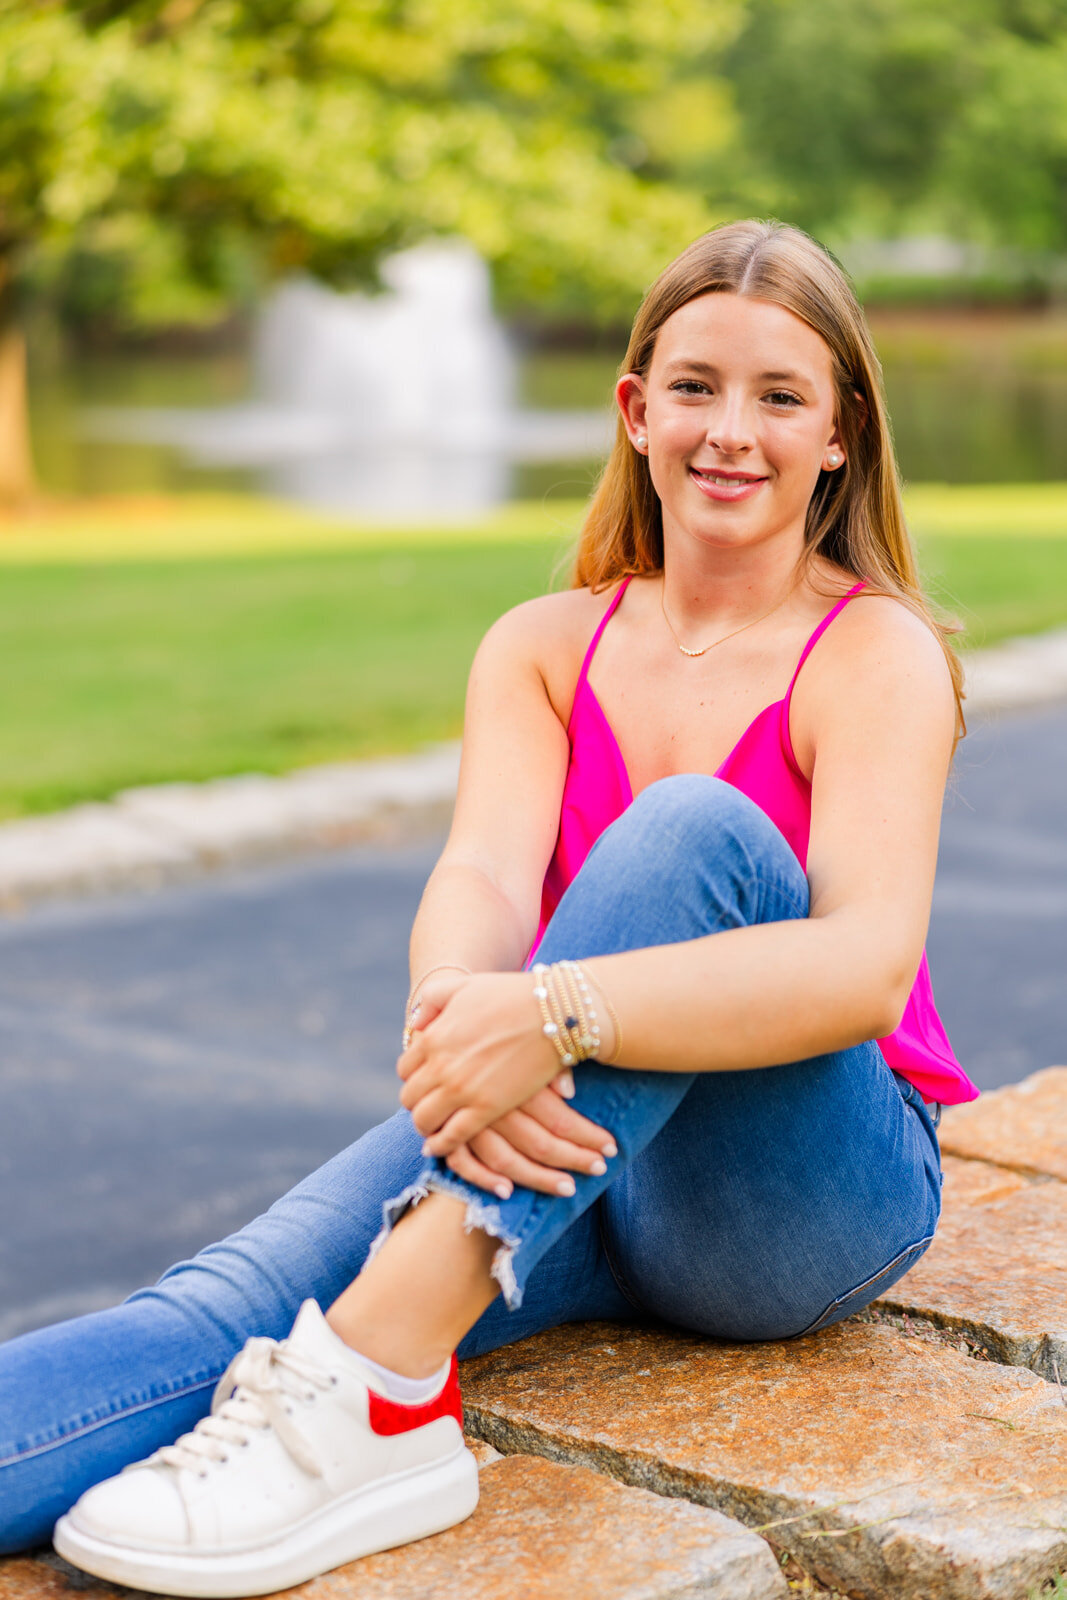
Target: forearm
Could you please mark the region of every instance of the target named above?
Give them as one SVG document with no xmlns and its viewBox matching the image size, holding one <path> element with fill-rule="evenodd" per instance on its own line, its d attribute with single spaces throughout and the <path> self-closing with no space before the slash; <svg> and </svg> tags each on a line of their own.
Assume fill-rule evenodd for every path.
<svg viewBox="0 0 1067 1600">
<path fill-rule="evenodd" d="M 668 1071 L 716 1071 L 760 1068 L 808 1058 L 886 1035 L 896 1024 L 914 973 L 908 974 L 906 957 L 894 965 L 886 960 L 885 945 L 864 919 L 841 914 L 734 929 L 683 943 L 642 949 L 585 960 L 582 965 L 614 1006 L 623 1032 L 618 1066 Z"/>
<path fill-rule="evenodd" d="M 432 968 L 445 964 L 459 965 L 473 972 L 518 971 L 525 959 L 536 930 L 521 915 L 511 900 L 479 869 L 466 863 L 451 863 L 445 860 L 439 863 L 428 881 L 412 930 L 410 945 L 410 968 L 412 985 Z"/>
</svg>

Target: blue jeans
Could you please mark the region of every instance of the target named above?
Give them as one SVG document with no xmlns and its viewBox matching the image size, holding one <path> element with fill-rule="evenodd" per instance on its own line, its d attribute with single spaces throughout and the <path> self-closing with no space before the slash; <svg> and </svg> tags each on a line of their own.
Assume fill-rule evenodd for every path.
<svg viewBox="0 0 1067 1600">
<path fill-rule="evenodd" d="M 561 1323 L 589 1319 L 638 1320 L 649 1316 L 728 1340 L 777 1340 L 819 1330 L 865 1305 L 901 1277 L 930 1244 L 940 1211 L 940 1168 L 935 1128 L 918 1092 L 892 1073 L 873 1041 L 836 1053 L 768 1069 L 698 1074 L 626 1070 L 588 1062 L 577 1069 L 576 1107 L 612 1132 L 620 1149 L 604 1177 L 578 1176 L 570 1199 L 519 1188 L 501 1202 L 420 1156 L 421 1138 L 401 1111 L 314 1173 L 245 1229 L 172 1270 L 120 1306 L 22 1336 L 0 1346 L 0 1552 L 47 1540 L 55 1519 L 87 1488 L 191 1428 L 208 1410 L 215 1382 L 249 1335 L 284 1337 L 305 1297 L 328 1306 L 359 1271 L 382 1228 L 428 1187 L 464 1195 L 480 1223 L 503 1241 L 497 1264 L 505 1290 L 462 1341 L 460 1357 L 482 1353 Z M 684 775 L 653 784 L 599 840 L 546 930 L 539 954 L 547 962 L 694 939 L 727 928 L 807 916 L 806 878 L 782 836 L 754 804 L 718 779 Z M 774 1002 L 774 976 L 768 972 L 767 1004 Z"/>
</svg>

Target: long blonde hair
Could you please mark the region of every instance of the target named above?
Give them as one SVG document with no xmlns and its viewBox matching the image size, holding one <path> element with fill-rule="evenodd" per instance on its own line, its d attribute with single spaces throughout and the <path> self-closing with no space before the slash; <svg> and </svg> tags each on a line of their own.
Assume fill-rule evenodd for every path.
<svg viewBox="0 0 1067 1600">
<path fill-rule="evenodd" d="M 819 245 L 801 230 L 777 221 L 746 220 L 723 225 L 698 238 L 669 265 L 650 288 L 637 313 L 620 374 L 631 372 L 647 378 L 658 333 L 671 314 L 701 294 L 725 292 L 767 300 L 793 312 L 820 335 L 832 354 L 836 418 L 845 453 L 844 469 L 820 474 L 805 517 L 805 558 L 818 554 L 867 584 L 868 590 L 895 597 L 926 622 L 942 643 L 951 673 L 957 708 L 957 736 L 964 734 L 962 665 L 949 640 L 959 625 L 936 616 L 924 592 L 902 506 L 899 477 L 883 393 L 881 367 L 861 308 L 843 271 Z M 599 590 L 627 575 L 656 573 L 664 566 L 661 504 L 652 483 L 647 457 L 633 448 L 620 417 L 614 447 L 597 486 L 581 530 L 572 575 L 573 585 Z"/>
</svg>

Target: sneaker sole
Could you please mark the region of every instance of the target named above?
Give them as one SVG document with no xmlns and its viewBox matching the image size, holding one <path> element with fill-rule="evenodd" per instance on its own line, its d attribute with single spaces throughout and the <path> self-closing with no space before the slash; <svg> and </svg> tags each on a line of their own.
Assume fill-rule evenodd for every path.
<svg viewBox="0 0 1067 1600">
<path fill-rule="evenodd" d="M 201 1600 L 234 1600 L 283 1590 L 371 1553 L 393 1548 L 444 1530 L 471 1516 L 478 1502 L 478 1468 L 470 1452 L 465 1447 L 452 1458 L 352 1492 L 311 1515 L 265 1545 L 194 1554 L 174 1549 L 154 1551 L 112 1543 L 81 1531 L 67 1513 L 55 1526 L 54 1545 L 58 1555 L 96 1577 L 151 1592 Z"/>
</svg>

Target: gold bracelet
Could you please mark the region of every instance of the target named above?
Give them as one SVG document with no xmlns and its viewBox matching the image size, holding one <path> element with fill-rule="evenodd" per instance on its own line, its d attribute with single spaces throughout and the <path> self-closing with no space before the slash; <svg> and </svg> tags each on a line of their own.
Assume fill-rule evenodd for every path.
<svg viewBox="0 0 1067 1600">
<path fill-rule="evenodd" d="M 592 1002 L 588 986 L 593 987 L 613 1025 L 615 1033 L 614 1047 L 609 1058 L 599 1054 L 601 1039 L 599 1026 L 590 1031 L 596 1032 L 597 1059 L 607 1065 L 613 1064 L 619 1060 L 621 1051 L 623 1034 L 617 1012 L 600 981 L 592 978 L 579 963 L 572 963 L 585 981 L 585 997 L 591 1008 Z M 594 1018 L 597 1013 L 591 1012 Z"/>
<path fill-rule="evenodd" d="M 553 979 L 557 981 L 561 992 L 565 1023 L 572 1045 L 572 1053 L 579 1054 L 581 1050 L 581 1039 L 585 1030 L 582 1025 L 581 1008 L 576 985 L 567 962 L 561 961 L 553 966 Z"/>
<path fill-rule="evenodd" d="M 564 961 L 559 964 L 571 998 L 576 1024 L 576 1041 L 581 1059 L 588 1059 L 599 1055 L 601 1040 L 598 1020 L 589 990 L 586 974 L 578 962 Z"/>
<path fill-rule="evenodd" d="M 623 1035 L 617 1012 L 601 986 L 597 986 L 607 1012 L 613 1024 L 615 1031 L 615 1043 L 611 1056 L 602 1064 L 615 1064 L 620 1058 Z"/>
<path fill-rule="evenodd" d="M 584 969 L 576 962 L 562 961 L 549 966 L 539 962 L 533 969 L 534 992 L 542 1017 L 542 1031 L 553 1045 L 563 1066 L 568 1069 L 578 1062 L 597 1056 L 601 1043 L 599 1023 Z"/>
<path fill-rule="evenodd" d="M 413 1034 L 412 1022 L 418 1008 L 416 1003 L 419 990 L 429 977 L 442 970 L 455 970 L 473 976 L 471 969 L 460 964 L 450 963 L 440 963 L 424 972 L 410 990 L 405 1007 L 405 1022 L 402 1035 L 402 1048 L 406 1051 L 411 1045 Z"/>
<path fill-rule="evenodd" d="M 452 963 L 440 963 L 425 971 L 411 988 L 408 998 L 408 1009 L 422 987 L 430 976 L 442 970 L 457 970 L 467 975 L 473 975 L 470 968 L 460 964 Z"/>
<path fill-rule="evenodd" d="M 555 991 L 552 970 L 539 962 L 532 970 L 535 980 L 533 993 L 537 1001 L 543 1019 L 542 1032 L 554 1047 L 563 1066 L 569 1068 L 575 1064 L 576 1058 L 571 1052 L 569 1034 L 566 1029 L 565 1022 Z"/>
</svg>

